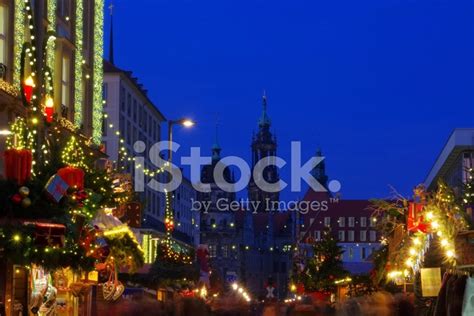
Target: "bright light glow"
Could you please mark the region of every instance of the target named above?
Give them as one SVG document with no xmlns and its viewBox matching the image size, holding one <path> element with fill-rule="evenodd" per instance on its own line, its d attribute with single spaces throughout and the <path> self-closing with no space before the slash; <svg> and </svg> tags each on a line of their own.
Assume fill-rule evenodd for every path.
<svg viewBox="0 0 474 316">
<path fill-rule="evenodd" d="M 33 87 L 35 86 L 34 81 L 31 75 L 29 77 L 28 75 L 28 79 L 27 77 L 24 82 L 26 86 Z"/>
<path fill-rule="evenodd" d="M 54 102 L 52 98 L 53 97 L 47 96 L 45 102 L 45 106 L 49 108 L 53 108 L 54 106 Z"/>
<path fill-rule="evenodd" d="M 238 287 L 237 283 L 233 283 L 232 285 L 232 289 L 235 290 L 239 289 L 238 288 Z"/>
<path fill-rule="evenodd" d="M 13 236 L 13 240 L 17 242 L 20 241 L 21 238 L 20 235 L 17 234 Z"/>
<path fill-rule="evenodd" d="M 11 131 L 7 130 L 0 130 L 0 135 L 5 136 L 11 135 Z"/>
<path fill-rule="evenodd" d="M 194 126 L 195 124 L 195 122 L 189 119 L 184 119 L 181 123 L 183 126 L 188 128 Z"/>
<path fill-rule="evenodd" d="M 454 252 L 452 250 L 448 250 L 446 253 L 446 255 L 448 258 L 452 258 L 454 256 Z"/>
</svg>

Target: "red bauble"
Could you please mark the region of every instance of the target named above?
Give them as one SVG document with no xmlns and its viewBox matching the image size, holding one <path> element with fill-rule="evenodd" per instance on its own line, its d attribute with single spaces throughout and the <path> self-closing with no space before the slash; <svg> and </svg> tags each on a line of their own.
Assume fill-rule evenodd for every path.
<svg viewBox="0 0 474 316">
<path fill-rule="evenodd" d="M 12 201 L 16 204 L 20 204 L 20 203 L 23 199 L 23 198 L 20 194 L 16 193 L 18 194 L 13 195 L 11 198 Z"/>
<path fill-rule="evenodd" d="M 84 171 L 80 168 L 70 166 L 59 169 L 57 173 L 69 186 L 69 187 L 81 190 L 84 188 Z"/>
<path fill-rule="evenodd" d="M 28 181 L 31 176 L 32 158 L 32 154 L 30 150 L 24 149 L 9 149 L 4 152 L 5 161 L 4 168 L 4 173 L 7 180 L 16 181 L 18 185 L 22 185 Z"/>
</svg>

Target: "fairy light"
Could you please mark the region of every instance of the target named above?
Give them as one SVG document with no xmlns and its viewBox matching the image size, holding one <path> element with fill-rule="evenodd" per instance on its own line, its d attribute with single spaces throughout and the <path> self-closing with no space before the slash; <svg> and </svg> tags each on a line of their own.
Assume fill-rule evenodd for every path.
<svg viewBox="0 0 474 316">
<path fill-rule="evenodd" d="M 102 140 L 102 131 L 103 99 L 102 93 L 103 85 L 103 16 L 104 0 L 95 0 L 94 13 L 95 17 L 94 22 L 94 37 L 93 72 L 93 77 L 92 84 L 93 82 L 92 113 L 92 141 L 96 144 L 100 144 Z"/>
<path fill-rule="evenodd" d="M 74 124 L 78 129 L 82 127 L 83 121 L 83 63 L 82 65 L 83 57 L 83 23 L 84 25 L 83 16 L 83 1 L 76 1 L 76 8 L 75 35 L 75 62 L 74 73 L 75 71 L 74 81 Z M 96 54 L 98 52 L 93 52 Z"/>
</svg>

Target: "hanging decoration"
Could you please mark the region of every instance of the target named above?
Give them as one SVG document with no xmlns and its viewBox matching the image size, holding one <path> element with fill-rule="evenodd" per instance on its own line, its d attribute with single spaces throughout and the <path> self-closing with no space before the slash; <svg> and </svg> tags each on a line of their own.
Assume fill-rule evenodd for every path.
<svg viewBox="0 0 474 316">
<path fill-rule="evenodd" d="M 375 216 L 381 216 L 385 226 L 391 226 L 392 230 L 380 227 L 383 231 L 390 232 L 389 237 L 401 225 L 406 225 L 408 232 L 399 243 L 396 249 L 392 249 L 388 255 L 388 261 L 385 267 L 387 279 L 402 282 L 405 278 L 410 278 L 422 268 L 426 252 L 434 245 L 444 254 L 444 264 L 449 267 L 457 265 L 457 258 L 455 246 L 455 240 L 458 233 L 469 227 L 464 208 L 457 201 L 454 193 L 445 183 L 439 182 L 437 191 L 433 193 L 426 192 L 423 186 L 418 186 L 414 192 L 413 201 L 402 200 L 394 204 L 374 202 L 377 207 Z M 393 216 L 390 210 L 397 209 L 400 205 L 406 216 L 406 222 L 402 222 L 400 216 L 398 221 L 386 221 L 382 218 Z"/>
</svg>

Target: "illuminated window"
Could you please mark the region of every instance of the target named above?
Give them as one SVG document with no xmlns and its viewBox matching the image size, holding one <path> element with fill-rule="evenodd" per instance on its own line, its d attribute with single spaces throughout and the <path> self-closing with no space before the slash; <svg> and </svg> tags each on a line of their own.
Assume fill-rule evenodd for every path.
<svg viewBox="0 0 474 316">
<path fill-rule="evenodd" d="M 360 241 L 366 241 L 367 237 L 367 231 L 363 230 L 361 231 L 360 232 Z"/>
<path fill-rule="evenodd" d="M 70 104 L 70 91 L 71 65 L 70 58 L 67 56 L 63 56 L 62 61 L 62 66 L 61 89 L 61 103 L 63 110 L 63 117 L 67 117 Z M 77 109 L 75 110 L 79 110 L 81 109 Z"/>
<path fill-rule="evenodd" d="M 7 41 L 8 31 L 8 7 L 4 5 L 0 5 L 0 63 L 7 65 L 8 58 L 7 53 L 8 45 Z"/>
<path fill-rule="evenodd" d="M 349 247 L 348 250 L 348 255 L 349 259 L 352 259 L 354 255 L 354 252 L 352 247 Z"/>
<path fill-rule="evenodd" d="M 360 219 L 360 223 L 361 227 L 366 227 L 367 225 L 367 217 L 361 217 Z"/>
<path fill-rule="evenodd" d="M 375 217 L 371 217 L 370 220 L 370 227 L 375 227 L 376 225 L 376 221 L 377 221 Z"/>
</svg>

